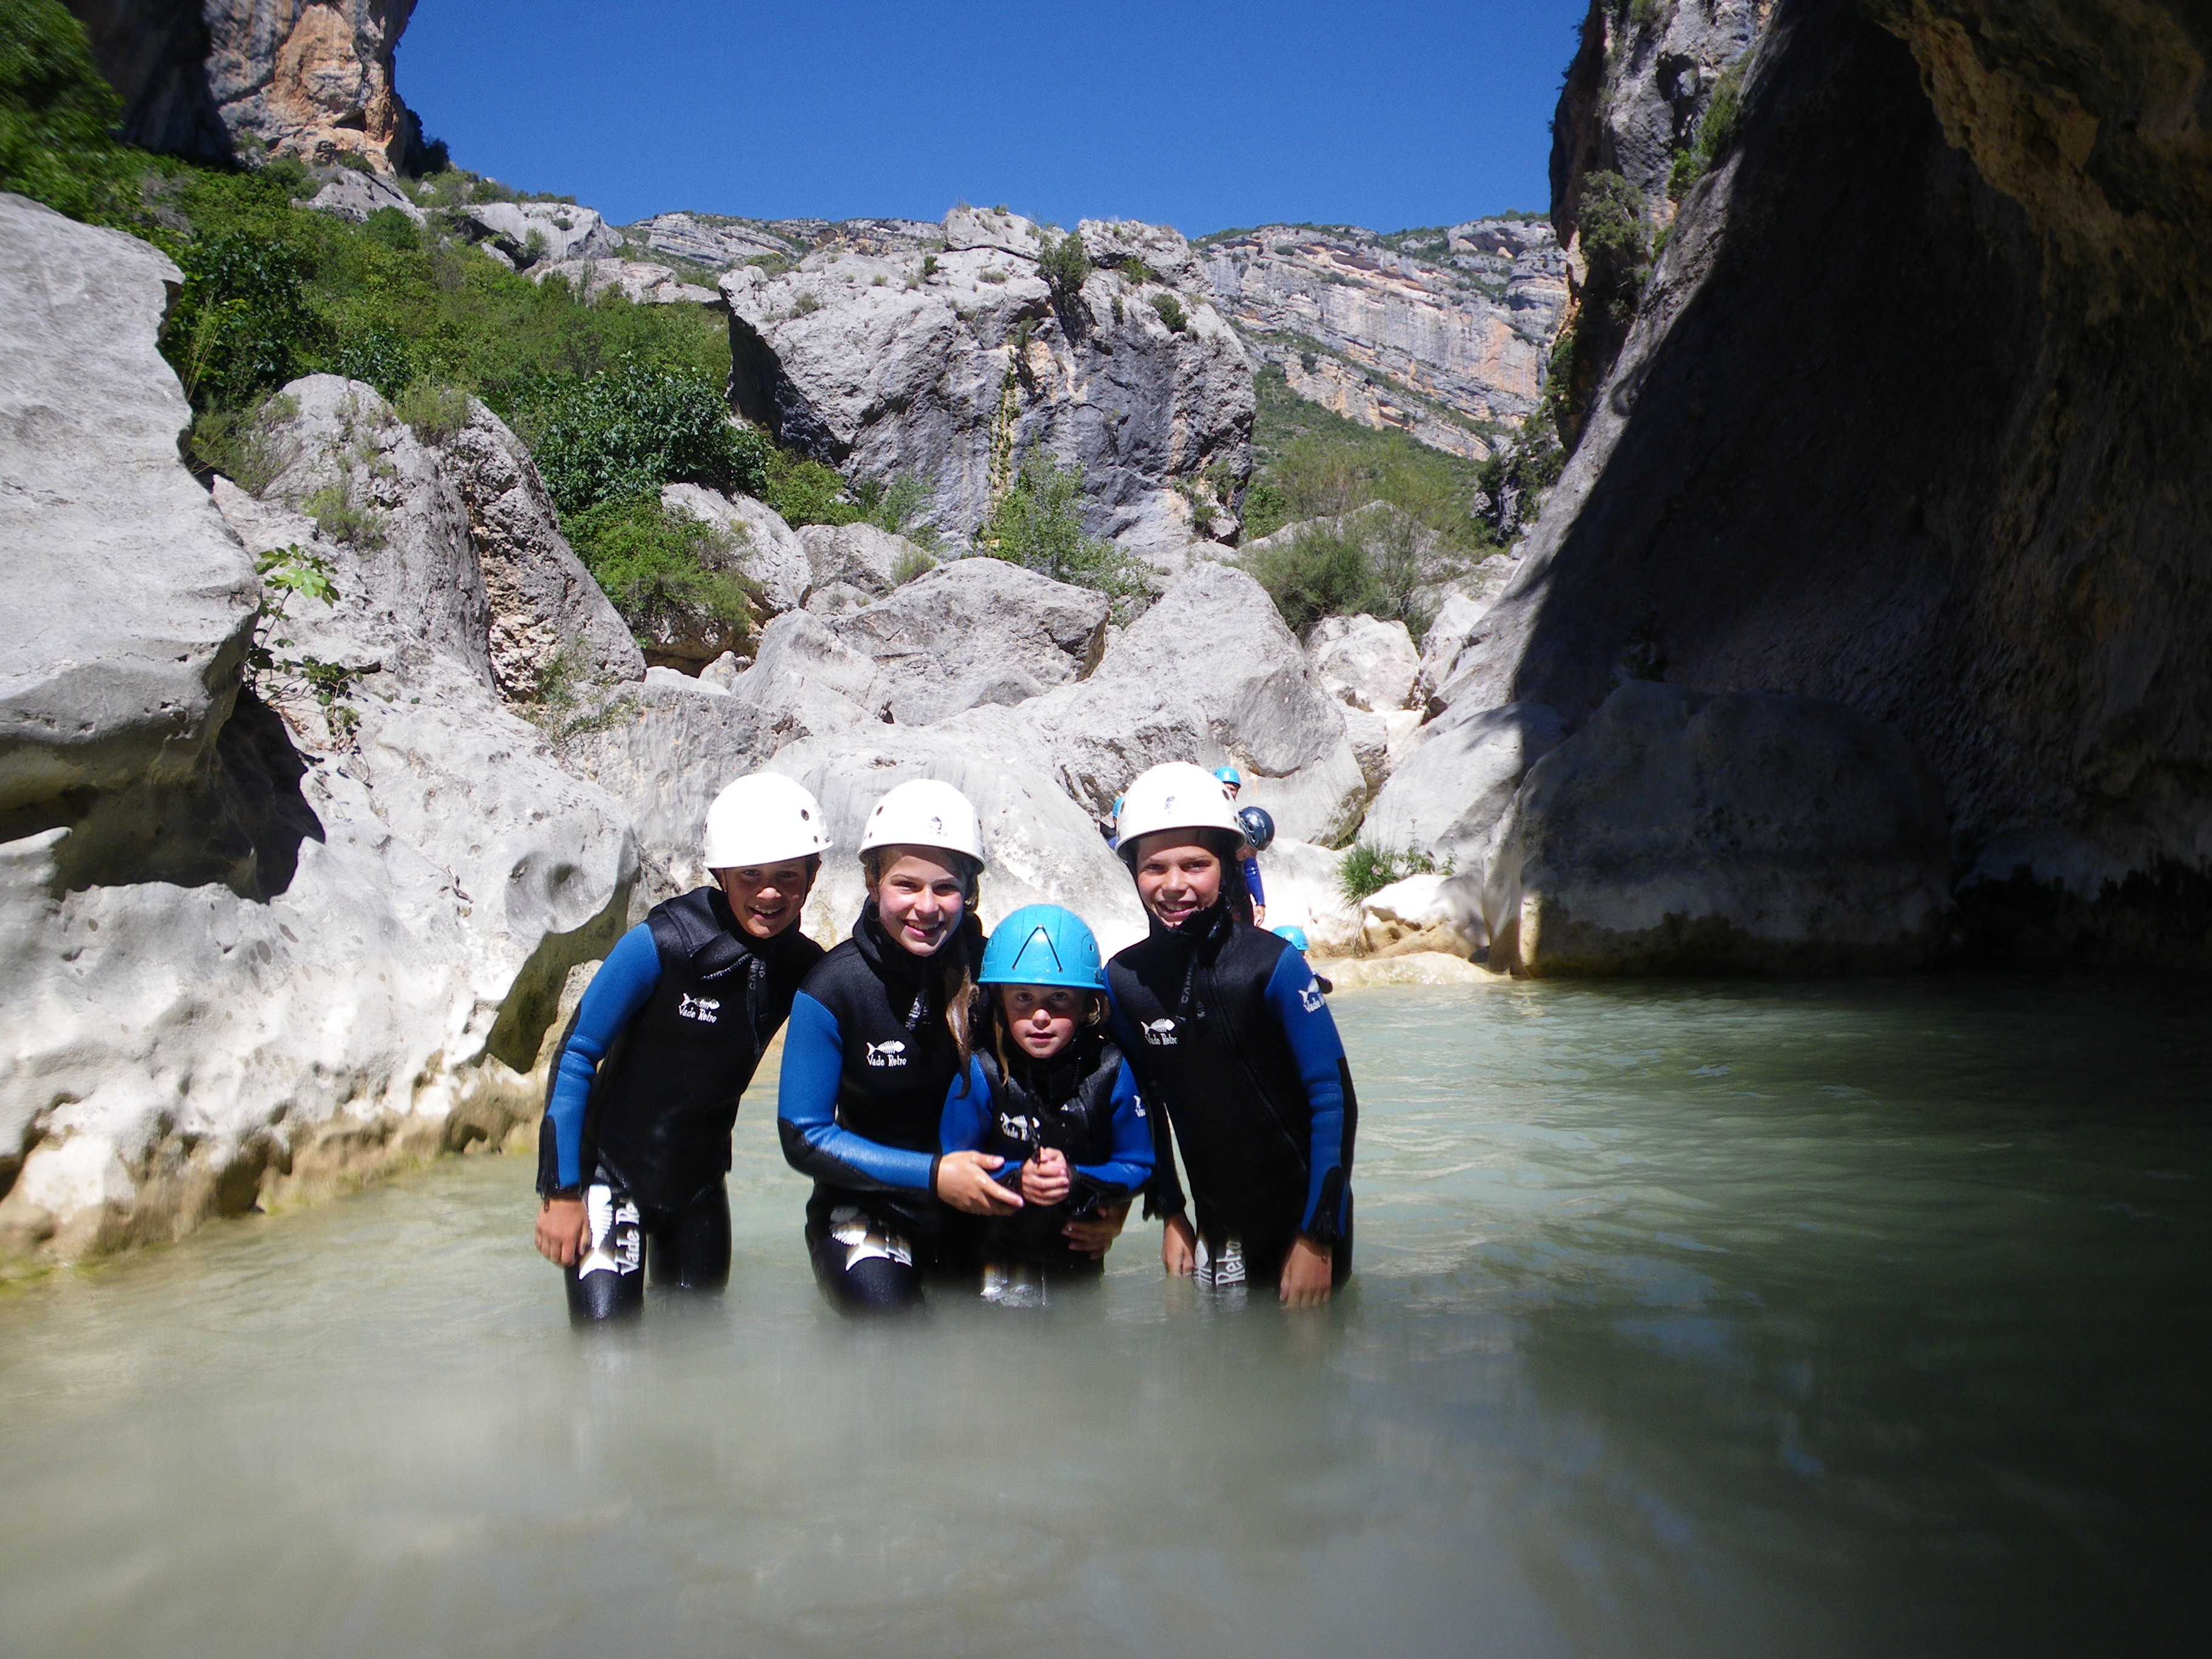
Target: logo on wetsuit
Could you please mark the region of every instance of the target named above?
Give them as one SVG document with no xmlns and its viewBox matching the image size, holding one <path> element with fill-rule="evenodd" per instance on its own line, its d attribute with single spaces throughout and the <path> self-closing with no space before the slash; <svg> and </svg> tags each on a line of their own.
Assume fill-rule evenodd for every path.
<svg viewBox="0 0 2212 1659">
<path fill-rule="evenodd" d="M 1026 1115 L 1002 1113 L 998 1114 L 998 1129 L 1003 1137 L 1018 1144 L 1027 1145 L 1037 1139 L 1036 1132 L 1037 1126 L 1033 1119 Z"/>
<path fill-rule="evenodd" d="M 1323 996 L 1317 980 L 1313 980 L 1299 993 L 1304 1012 L 1310 1013 L 1320 1012 L 1324 1006 Z"/>
<path fill-rule="evenodd" d="M 687 994 L 680 996 L 678 1012 L 680 1017 L 708 1024 L 716 1023 L 720 1003 L 718 999 L 694 997 Z"/>
<path fill-rule="evenodd" d="M 1176 1046 L 1176 1022 L 1171 1018 L 1164 1018 L 1146 1024 L 1142 1028 L 1146 1042 L 1152 1046 Z"/>
<path fill-rule="evenodd" d="M 902 1042 L 895 1040 L 880 1043 L 870 1042 L 866 1044 L 866 1064 L 875 1067 L 903 1066 L 908 1063 L 905 1054 L 906 1045 Z"/>
</svg>

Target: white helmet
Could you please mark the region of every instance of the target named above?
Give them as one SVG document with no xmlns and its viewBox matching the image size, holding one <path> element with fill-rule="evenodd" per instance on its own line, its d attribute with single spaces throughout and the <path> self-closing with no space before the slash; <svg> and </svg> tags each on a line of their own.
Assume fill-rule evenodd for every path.
<svg viewBox="0 0 2212 1659">
<path fill-rule="evenodd" d="M 859 849 L 864 854 L 877 848 L 895 845 L 915 845 L 958 852 L 981 863 L 985 860 L 978 817 L 973 805 L 957 787 L 935 780 L 915 779 L 896 786 L 881 799 L 866 821 Z"/>
<path fill-rule="evenodd" d="M 1116 825 L 1120 846 L 1129 850 L 1145 836 L 1169 829 L 1202 829 L 1222 831 L 1241 842 L 1245 836 L 1219 780 L 1212 773 L 1191 763 L 1166 763 L 1148 769 L 1129 786 Z"/>
<path fill-rule="evenodd" d="M 814 796 L 799 783 L 774 773 L 758 772 L 739 777 L 720 793 L 708 809 L 702 852 L 703 864 L 715 870 L 756 867 L 825 853 L 830 847 L 826 818 Z"/>
</svg>

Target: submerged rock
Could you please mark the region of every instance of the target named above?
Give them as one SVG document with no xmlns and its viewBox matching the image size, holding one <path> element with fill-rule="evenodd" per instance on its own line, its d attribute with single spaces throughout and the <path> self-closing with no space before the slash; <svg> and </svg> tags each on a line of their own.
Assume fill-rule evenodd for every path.
<svg viewBox="0 0 2212 1659">
<path fill-rule="evenodd" d="M 1956 945 L 1948 827 L 1940 779 L 1903 737 L 1842 705 L 1815 699 L 1756 693 L 1703 696 L 1652 682 L 1629 682 L 1608 698 L 1589 726 L 1534 764 L 1501 828 L 1483 886 L 1482 913 L 1492 939 L 1491 965 L 1537 976 L 1708 972 L 1815 972 L 1911 969 L 1939 958 Z"/>
</svg>

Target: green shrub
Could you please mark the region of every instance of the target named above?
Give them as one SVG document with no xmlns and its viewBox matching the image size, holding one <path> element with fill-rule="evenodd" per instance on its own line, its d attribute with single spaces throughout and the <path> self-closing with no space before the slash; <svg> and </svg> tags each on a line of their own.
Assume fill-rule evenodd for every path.
<svg viewBox="0 0 2212 1659">
<path fill-rule="evenodd" d="M 767 454 L 764 482 L 757 494 L 793 528 L 812 524 L 842 525 L 859 521 L 864 515 L 861 507 L 849 498 L 847 481 L 833 469 L 814 459 L 774 448 Z"/>
<path fill-rule="evenodd" d="M 1173 295 L 1162 293 L 1151 296 L 1150 302 L 1170 332 L 1179 334 L 1187 329 L 1188 319 L 1177 299 Z"/>
<path fill-rule="evenodd" d="M 1243 501 L 1243 533 L 1247 540 L 1256 540 L 1273 534 L 1290 521 L 1289 501 L 1281 489 L 1271 482 L 1258 481 L 1248 487 Z"/>
<path fill-rule="evenodd" d="M 28 197 L 72 217 L 100 223 L 128 223 L 137 217 L 137 183 L 149 159 L 119 144 L 114 135 L 122 105 L 93 62 L 84 27 L 58 0 L 8 0 L 0 6 L 0 188 Z"/>
<path fill-rule="evenodd" d="M 935 567 L 938 561 L 925 550 L 917 547 L 902 554 L 894 564 L 891 574 L 894 586 L 902 586 Z"/>
<path fill-rule="evenodd" d="M 1667 186 L 1669 196 L 1678 200 L 1706 172 L 1710 170 L 1734 143 L 1741 118 L 1741 88 L 1747 59 L 1741 57 L 1724 69 L 1711 89 L 1691 147 L 1676 156 L 1670 168 Z"/>
<path fill-rule="evenodd" d="M 1273 600 L 1287 627 L 1302 636 L 1323 616 L 1367 613 L 1389 618 L 1411 608 L 1410 589 L 1418 580 L 1417 568 L 1386 575 L 1358 524 L 1334 530 L 1310 525 L 1296 532 L 1289 542 L 1255 550 L 1247 556 L 1243 565 Z"/>
<path fill-rule="evenodd" d="M 417 380 L 410 385 L 394 402 L 395 412 L 424 443 L 441 444 L 452 438 L 466 425 L 469 418 L 469 395 L 459 388 L 436 386 L 427 380 Z"/>
<path fill-rule="evenodd" d="M 1064 467 L 1042 452 L 1033 452 L 1024 459 L 1008 490 L 998 504 L 978 539 L 990 554 L 1056 580 L 1103 592 L 1125 613 L 1151 591 L 1139 564 L 1107 541 L 1083 534 L 1080 466 Z"/>
<path fill-rule="evenodd" d="M 933 277 L 937 273 L 939 267 L 939 261 L 934 254 L 924 255 L 921 266 L 921 276 L 925 280 Z"/>
<path fill-rule="evenodd" d="M 1079 231 L 1072 231 L 1056 241 L 1047 236 L 1039 257 L 1039 271 L 1052 292 L 1055 303 L 1064 308 L 1079 295 L 1093 270 Z"/>
<path fill-rule="evenodd" d="M 422 244 L 421 234 L 414 222 L 397 207 L 384 207 L 371 211 L 362 227 L 362 234 L 388 249 L 398 252 L 410 252 L 419 249 Z"/>
<path fill-rule="evenodd" d="M 199 406 L 241 407 L 292 379 L 329 330 L 307 303 L 307 263 L 295 246 L 243 229 L 186 242 L 175 254 L 184 276 L 181 292 L 161 337 L 163 350 L 176 368 L 188 398 Z"/>
<path fill-rule="evenodd" d="M 1132 283 L 1141 285 L 1158 283 L 1162 279 L 1140 258 L 1133 254 L 1125 257 L 1117 268 L 1121 274 Z"/>
<path fill-rule="evenodd" d="M 632 496 L 656 498 L 663 484 L 687 481 L 720 489 L 761 495 L 768 483 L 770 447 L 757 433 L 730 421 L 718 385 L 696 373 L 632 363 L 565 386 L 540 406 L 532 423 L 532 450 L 557 508 L 564 514 L 580 514 L 605 501 Z"/>
<path fill-rule="evenodd" d="M 801 291 L 793 300 L 790 307 L 790 315 L 794 318 L 808 315 L 821 308 L 821 302 L 812 291 Z"/>
<path fill-rule="evenodd" d="M 416 372 L 408 344 L 398 331 L 385 324 L 373 323 L 364 325 L 341 342 L 333 370 L 344 378 L 371 383 L 388 401 L 396 399 L 404 389 L 415 380 Z"/>
<path fill-rule="evenodd" d="M 358 501 L 349 473 L 342 471 L 337 481 L 308 495 L 301 503 L 302 510 L 315 521 L 319 532 L 325 540 L 345 542 L 363 549 L 381 548 L 386 541 L 386 521 L 381 513 Z"/>
<path fill-rule="evenodd" d="M 657 623 L 675 613 L 704 613 L 734 629 L 741 641 L 750 636 L 751 602 L 758 591 L 741 574 L 719 562 L 736 544 L 728 533 L 680 513 L 671 513 L 652 496 L 610 499 L 562 518 L 562 529 L 576 554 L 641 639 L 650 636 Z"/>
<path fill-rule="evenodd" d="M 276 395 L 250 410 L 205 410 L 195 416 L 183 445 L 188 465 L 203 477 L 220 473 L 253 495 L 260 495 L 283 470 L 288 461 L 275 437 L 274 428 L 298 415 L 296 400 Z"/>
<path fill-rule="evenodd" d="M 1380 848 L 1370 842 L 1359 842 L 1344 854 L 1339 866 L 1339 888 L 1346 902 L 1355 907 L 1376 892 L 1413 874 L 1439 873 L 1439 867 L 1431 856 L 1416 851 L 1397 852 Z M 1448 863 L 1441 872 L 1450 873 Z"/>
<path fill-rule="evenodd" d="M 1642 195 L 1620 173 L 1603 171 L 1585 173 L 1576 210 L 1583 253 L 1589 258 L 1609 257 L 1625 270 L 1644 264 L 1647 255 L 1647 230 Z"/>
<path fill-rule="evenodd" d="M 910 471 L 901 471 L 884 485 L 871 481 L 853 489 L 862 518 L 890 533 L 908 537 L 927 553 L 934 553 L 939 539 L 937 529 L 925 520 L 933 505 L 933 494 L 926 482 Z"/>
</svg>

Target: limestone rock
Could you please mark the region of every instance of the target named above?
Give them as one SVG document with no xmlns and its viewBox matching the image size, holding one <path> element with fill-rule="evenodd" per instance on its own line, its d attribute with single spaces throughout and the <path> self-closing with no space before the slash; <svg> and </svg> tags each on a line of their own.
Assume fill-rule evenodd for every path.
<svg viewBox="0 0 2212 1659">
<path fill-rule="evenodd" d="M 1094 823 L 1043 771 L 981 757 L 957 736 L 931 728 L 867 726 L 794 744 L 778 752 L 769 769 L 803 782 L 820 799 L 829 820 L 833 848 L 805 916 L 807 933 L 827 945 L 847 935 L 866 896 L 856 852 L 865 817 L 888 789 L 911 778 L 931 777 L 951 782 L 968 794 L 979 812 L 987 857 L 979 912 L 987 928 L 1017 907 L 1033 902 L 1060 903 L 1081 914 L 1109 953 L 1143 937 L 1146 927 L 1129 875 L 1100 836 Z"/>
<path fill-rule="evenodd" d="M 807 547 L 773 509 L 750 496 L 722 493 L 692 483 L 665 485 L 660 500 L 667 510 L 684 513 L 722 530 L 731 539 L 732 558 L 760 590 L 763 605 L 771 616 L 800 607 L 815 580 Z"/>
<path fill-rule="evenodd" d="M 939 566 L 879 601 L 831 624 L 838 640 L 872 659 L 878 673 L 872 698 L 888 707 L 892 719 L 903 726 L 936 721 L 983 703 L 1012 704 L 1076 679 L 1098 664 L 1109 608 L 1105 598 L 994 558 L 962 559 Z"/>
<path fill-rule="evenodd" d="M 396 93 L 393 56 L 413 0 L 338 0 L 338 3 L 254 3 L 252 0 L 209 0 L 188 6 L 172 0 L 104 0 L 71 6 L 86 25 L 96 63 L 125 100 L 122 137 L 143 148 L 216 162 L 266 151 L 292 155 L 318 165 L 352 155 L 384 174 L 414 163 L 421 150 L 420 125 Z"/>
<path fill-rule="evenodd" d="M 1354 708 L 1346 708 L 1343 714 L 1346 735 L 1370 793 L 1380 789 L 1389 776 L 1392 763 L 1390 728 L 1386 717 Z"/>
<path fill-rule="evenodd" d="M 828 601 L 835 595 L 834 611 L 839 613 L 859 607 L 842 601 L 856 595 L 860 605 L 889 595 L 897 585 L 897 574 L 902 563 L 919 562 L 923 550 L 909 539 L 863 522 L 843 526 L 809 525 L 797 532 L 805 548 L 811 578 L 805 604 L 818 612 L 834 608 Z"/>
<path fill-rule="evenodd" d="M 646 665 L 624 622 L 561 534 L 557 514 L 530 454 L 503 422 L 480 401 L 470 398 L 466 424 L 434 444 L 440 474 L 454 486 L 464 505 L 489 611 L 489 648 L 494 675 L 501 694 L 511 701 L 532 701 L 556 683 L 604 687 L 638 680 Z"/>
<path fill-rule="evenodd" d="M 386 209 L 398 210 L 419 227 L 426 222 L 426 215 L 403 190 L 386 177 L 340 168 L 307 204 L 311 208 L 356 223 L 364 222 L 373 212 Z"/>
<path fill-rule="evenodd" d="M 1480 635 L 1480 629 L 1518 567 L 1514 560 L 1497 556 L 1480 562 L 1464 580 L 1443 598 L 1423 642 L 1415 679 L 1407 706 L 1425 708 L 1438 714 L 1451 699 L 1443 695 L 1444 687 L 1454 684 L 1453 674 L 1462 652 Z"/>
<path fill-rule="evenodd" d="M 1339 700 L 1355 708 L 1379 714 L 1406 708 L 1420 660 L 1405 623 L 1363 616 L 1324 617 L 1316 623 L 1305 643 L 1324 686 Z"/>
<path fill-rule="evenodd" d="M 181 781 L 200 765 L 228 712 L 261 591 L 251 561 L 179 461 L 177 445 L 191 412 L 155 341 L 178 270 L 150 245 L 120 233 L 84 227 L 21 198 L 0 194 L 0 426 L 6 433 L 6 489 L 0 492 L 0 565 L 9 598 L 0 630 L 0 826 L 15 836 L 58 823 L 64 793 L 116 788 L 156 773 Z"/>
<path fill-rule="evenodd" d="M 1204 280 L 1188 241 L 1173 229 L 1134 221 L 1083 219 L 1077 227 L 1087 256 L 1096 265 L 1117 266 L 1130 259 L 1138 260 L 1168 286 L 1182 289 L 1197 282 L 1202 288 Z"/>
<path fill-rule="evenodd" d="M 595 210 L 565 204 L 535 202 L 490 202 L 469 204 L 459 210 L 460 228 L 474 241 L 494 249 L 519 270 L 538 265 L 612 258 L 620 252 L 621 240 Z"/>
<path fill-rule="evenodd" d="M 1490 452 L 1482 429 L 1522 419 L 1537 405 L 1547 356 L 1567 300 L 1566 263 L 1548 225 L 1534 221 L 1487 219 L 1437 231 L 1381 237 L 1364 230 L 1273 225 L 1206 243 L 1202 276 L 1255 356 L 1280 368 L 1292 391 L 1364 426 L 1401 430 L 1434 447 L 1478 459 Z"/>
<path fill-rule="evenodd" d="M 1362 837 L 1393 852 L 1419 852 L 1465 871 L 1480 871 L 1493 831 L 1505 814 L 1528 769 L 1565 738 L 1565 728 L 1554 711 L 1540 704 L 1525 703 L 1486 710 L 1456 708 L 1426 728 L 1427 739 L 1399 763 L 1376 798 L 1362 829 Z"/>
<path fill-rule="evenodd" d="M 1330 962 L 1324 965 L 1336 994 L 1384 988 L 1454 986 L 1510 982 L 1510 975 L 1492 972 L 1457 954 L 1439 951 L 1417 951 L 1385 957 Z"/>
<path fill-rule="evenodd" d="M 1480 881 L 1473 876 L 1432 873 L 1408 876 L 1370 895 L 1362 902 L 1359 911 L 1360 955 L 1371 957 L 1442 951 L 1464 957 L 1488 941 L 1482 918 Z"/>
<path fill-rule="evenodd" d="M 534 264 L 528 272 L 534 282 L 558 276 L 581 297 L 590 301 L 611 290 L 619 292 L 635 304 L 691 303 L 720 306 L 719 291 L 682 281 L 671 267 L 651 263 L 617 258 L 578 257 Z"/>
<path fill-rule="evenodd" d="M 1502 827 L 1483 886 L 1482 909 L 1492 941 L 1492 964 L 1536 975 L 1911 969 L 1936 959 L 1954 945 L 1949 834 L 1940 780 L 1903 737 L 1840 704 L 1758 692 L 1704 696 L 1657 683 L 1632 681 L 1615 691 L 1589 726 L 1533 767 Z"/>
<path fill-rule="evenodd" d="M 1169 293 L 1107 270 L 1095 273 L 1078 296 L 1058 302 L 1036 271 L 1039 241 L 1025 220 L 961 210 L 948 216 L 944 252 L 861 253 L 841 244 L 822 247 L 777 276 L 748 264 L 728 271 L 720 286 L 732 311 L 732 395 L 739 411 L 792 444 L 854 476 L 886 482 L 904 471 L 927 480 L 934 492 L 931 519 L 943 535 L 964 542 L 985 520 L 1010 459 L 1039 451 L 1084 468 L 1086 529 L 1133 549 L 1181 545 L 1191 538 L 1189 503 L 1174 486 L 1218 467 L 1239 486 L 1250 470 L 1251 385 L 1244 353 L 1233 333 L 1200 295 L 1181 295 L 1184 329 L 1171 332 L 1149 298 Z"/>
<path fill-rule="evenodd" d="M 1316 957 L 1346 957 L 1358 946 L 1361 929 L 1360 910 L 1344 899 L 1340 883 L 1341 853 L 1307 842 L 1279 837 L 1259 859 L 1267 904 L 1267 925 L 1271 928 L 1296 925 L 1307 933 L 1310 953 Z"/>
<path fill-rule="evenodd" d="M 768 711 L 770 728 L 784 741 L 838 732 L 884 717 L 882 699 L 877 695 L 877 664 L 844 641 L 831 628 L 809 612 L 796 610 L 773 619 L 761 635 L 753 664 L 731 683 L 732 694 Z"/>
</svg>

